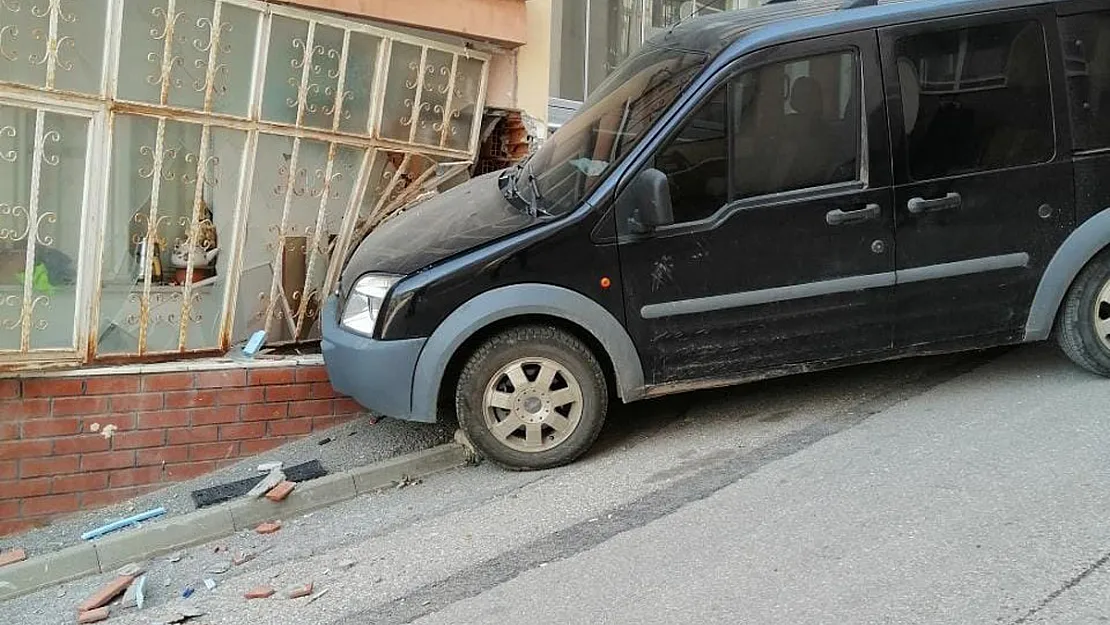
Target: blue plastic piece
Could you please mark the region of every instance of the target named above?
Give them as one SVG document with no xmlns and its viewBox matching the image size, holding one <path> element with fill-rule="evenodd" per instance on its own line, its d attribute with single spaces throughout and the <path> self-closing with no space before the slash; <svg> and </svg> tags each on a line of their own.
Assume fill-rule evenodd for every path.
<svg viewBox="0 0 1110 625">
<path fill-rule="evenodd" d="M 182 595 L 183 598 L 188 598 L 194 593 L 194 589 L 191 587 L 187 587 L 183 590 Z"/>
<path fill-rule="evenodd" d="M 262 346 L 266 338 L 266 332 L 263 330 L 259 330 L 252 335 L 242 350 L 245 355 L 252 357 L 257 353 Z"/>
<path fill-rule="evenodd" d="M 167 510 L 163 507 L 159 507 L 145 512 L 110 523 L 81 534 L 82 540 L 89 540 L 126 527 L 132 526 L 144 521 L 164 515 Z"/>
</svg>

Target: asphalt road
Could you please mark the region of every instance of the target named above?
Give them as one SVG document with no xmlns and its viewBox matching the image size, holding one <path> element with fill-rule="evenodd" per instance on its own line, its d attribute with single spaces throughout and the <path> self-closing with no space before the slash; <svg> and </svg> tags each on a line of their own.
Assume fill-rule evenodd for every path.
<svg viewBox="0 0 1110 625">
<path fill-rule="evenodd" d="M 202 572 L 218 556 L 211 546 L 195 548 L 180 563 L 157 562 L 150 571 L 151 608 L 117 612 L 109 623 L 158 623 L 185 605 L 207 613 L 193 623 L 295 623 L 299 625 L 419 623 L 1107 623 L 1110 615 L 1110 383 L 1079 371 L 1045 346 L 865 366 L 626 406 L 615 414 L 594 452 L 571 468 L 518 475 L 483 465 L 433 477 L 420 485 L 353 501 L 295 521 L 273 537 L 238 536 L 220 545 L 231 550 L 273 548 L 253 561 L 219 576 Z M 102 579 L 90 579 L 0 604 L 0 623 L 73 623 L 73 606 Z M 281 591 L 309 581 L 328 593 L 312 603 L 281 598 Z M 245 601 L 242 592 L 264 582 L 280 591 L 272 599 Z M 220 583 L 211 593 L 199 583 L 205 575 Z M 200 589 L 189 599 L 179 598 L 184 584 Z"/>
</svg>

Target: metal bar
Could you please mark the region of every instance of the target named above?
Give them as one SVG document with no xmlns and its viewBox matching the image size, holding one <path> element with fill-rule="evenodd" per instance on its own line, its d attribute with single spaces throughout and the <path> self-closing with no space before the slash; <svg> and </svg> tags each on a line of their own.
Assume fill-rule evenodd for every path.
<svg viewBox="0 0 1110 625">
<path fill-rule="evenodd" d="M 90 361 L 96 357 L 101 305 L 101 287 L 103 268 L 103 251 L 106 234 L 107 221 L 105 217 L 111 192 L 112 161 L 111 157 L 113 148 L 115 115 L 110 112 L 105 112 L 106 123 L 103 129 L 104 135 L 100 155 L 104 164 L 101 169 L 103 183 L 97 206 L 91 208 L 90 212 L 99 220 L 90 230 L 99 234 L 92 245 L 91 258 L 92 275 L 83 279 L 84 274 L 78 273 L 79 290 L 90 298 L 90 307 L 89 332 L 83 360 Z"/>
<path fill-rule="evenodd" d="M 152 257 L 154 245 L 158 238 L 157 227 L 160 219 L 158 212 L 165 152 L 165 129 L 167 120 L 163 117 L 158 120 L 155 145 L 152 155 L 153 162 L 151 171 L 152 183 L 150 206 L 147 219 L 147 230 L 143 247 L 143 265 L 142 269 L 143 285 L 140 306 L 138 348 L 138 354 L 143 355 L 146 351 L 146 343 L 150 311 L 150 299 L 152 275 Z"/>
<path fill-rule="evenodd" d="M 351 30 L 345 30 L 339 62 L 335 101 L 333 115 L 332 125 L 331 129 L 333 133 L 338 133 L 342 118 L 344 105 L 347 67 L 351 34 Z"/>
<path fill-rule="evenodd" d="M 308 28 L 302 60 L 302 74 L 297 96 L 297 109 L 295 125 L 299 127 L 303 125 L 303 121 L 305 110 L 307 103 L 307 93 L 309 77 L 311 72 L 316 23 L 313 21 L 308 22 Z M 293 67 L 296 68 L 295 61 Z"/>
<path fill-rule="evenodd" d="M 260 13 L 258 31 L 256 42 L 254 72 L 252 76 L 251 91 L 248 110 L 248 120 L 261 120 L 262 95 L 264 91 L 265 77 L 268 61 L 269 39 L 272 28 L 272 15 L 265 13 Z"/>
<path fill-rule="evenodd" d="M 208 45 L 208 56 L 206 68 L 203 111 L 211 111 L 215 91 L 214 86 L 217 69 L 218 53 L 220 44 L 222 25 L 221 21 L 222 15 L 222 0 L 215 0 L 212 18 L 210 24 L 210 35 Z"/>
<path fill-rule="evenodd" d="M 93 184 L 93 172 L 104 172 L 109 170 L 102 153 L 98 153 L 94 146 L 102 146 L 106 143 L 110 143 L 110 139 L 102 140 L 104 115 L 99 115 L 89 119 L 86 134 L 86 155 L 83 175 L 82 200 L 80 216 L 79 235 L 80 245 L 77 258 L 77 283 L 75 289 L 75 308 L 72 343 L 75 349 L 87 342 L 87 337 L 91 327 L 89 323 L 95 318 L 95 311 L 88 315 L 77 314 L 78 311 L 88 310 L 93 311 L 92 294 L 97 290 L 90 290 L 88 276 L 90 267 L 98 267 L 97 256 L 90 256 L 90 250 L 99 251 L 98 242 L 102 243 L 102 237 L 91 237 L 90 232 L 99 232 L 99 209 L 107 204 L 97 204 L 94 199 Z M 92 285 L 96 284 L 96 276 L 94 271 Z"/>
<path fill-rule="evenodd" d="M 210 126 L 206 125 L 202 127 L 200 147 L 197 158 L 196 178 L 191 215 L 186 241 L 188 252 L 185 281 L 182 291 L 182 300 L 179 324 L 179 340 L 178 347 L 179 351 L 185 351 L 186 347 L 193 287 L 193 272 L 196 260 L 195 253 L 199 243 L 199 229 L 203 202 L 204 188 L 207 181 L 207 171 L 211 160 L 208 154 L 210 149 L 211 133 Z"/>
<path fill-rule="evenodd" d="M 281 259 L 284 252 L 287 224 L 295 183 L 301 143 L 301 138 L 295 136 L 291 153 L 283 206 L 272 265 L 272 277 L 270 295 L 267 305 L 264 329 L 269 335 L 271 321 L 274 313 L 275 301 L 279 295 L 278 288 L 282 275 Z"/>
<path fill-rule="evenodd" d="M 370 110 L 368 118 L 367 134 L 376 138 L 380 138 L 380 128 L 381 118 L 383 114 L 385 97 L 384 93 L 386 86 L 392 50 L 392 39 L 382 39 L 379 43 L 379 53 L 376 65 L 370 101 Z"/>
<path fill-rule="evenodd" d="M 107 30 L 105 39 L 101 81 L 101 96 L 110 100 L 116 96 L 118 80 L 118 67 L 122 40 L 123 0 L 110 0 L 107 15 Z"/>
<path fill-rule="evenodd" d="M 450 133 L 450 125 L 458 65 L 458 55 L 453 55 L 448 85 L 447 96 L 444 107 L 444 114 L 442 120 L 441 134 L 439 143 L 440 147 L 446 147 L 447 139 Z"/>
<path fill-rule="evenodd" d="M 240 169 L 239 186 L 233 220 L 231 255 L 227 262 L 228 272 L 222 307 L 223 317 L 221 323 L 219 348 L 225 352 L 230 346 L 231 336 L 234 330 L 234 317 L 238 299 L 239 278 L 241 274 L 246 235 L 246 227 L 249 210 L 255 163 L 259 136 L 257 132 L 248 132 Z"/>
<path fill-rule="evenodd" d="M 480 80 L 479 91 L 476 97 L 474 111 L 475 109 L 474 117 L 472 123 L 471 136 L 466 153 L 468 158 L 476 157 L 479 142 L 482 123 L 482 112 L 487 94 L 488 82 L 488 77 L 490 66 L 489 62 L 483 63 L 482 74 Z"/>
<path fill-rule="evenodd" d="M 425 66 L 427 59 L 427 47 L 422 48 L 417 70 L 416 88 L 414 94 L 414 102 L 412 112 L 410 117 L 411 127 L 408 142 L 414 143 L 422 102 L 422 94 L 424 86 Z"/>
<path fill-rule="evenodd" d="M 160 87 L 159 103 L 163 105 L 168 103 L 169 90 L 172 83 L 171 77 L 174 60 L 173 51 L 173 41 L 176 22 L 180 15 L 176 11 L 176 0 L 167 0 L 168 4 L 165 10 L 165 29 L 162 34 L 163 44 L 163 53 L 161 61 L 161 71 L 159 83 Z M 156 41 L 160 37 L 155 37 Z"/>
<path fill-rule="evenodd" d="M 30 335 L 34 301 L 33 294 L 35 249 L 37 241 L 38 214 L 41 186 L 41 169 L 45 156 L 44 152 L 46 139 L 45 120 L 45 111 L 36 111 L 31 170 L 31 186 L 27 211 L 28 228 L 26 236 L 23 285 L 23 293 L 20 322 L 21 329 L 20 352 L 25 353 L 30 350 Z"/>
<path fill-rule="evenodd" d="M 366 224 L 360 232 L 360 237 L 370 232 L 377 223 L 376 219 L 383 208 L 388 202 L 389 197 L 392 193 L 398 183 L 406 172 L 411 160 L 411 154 L 405 154 L 401 162 L 398 166 L 391 180 L 382 193 L 375 205 L 374 209 L 368 214 Z"/>
<path fill-rule="evenodd" d="M 50 0 L 49 9 L 49 16 L 48 37 L 46 43 L 47 49 L 45 57 L 46 63 L 46 88 L 50 90 L 54 89 L 56 80 L 57 63 L 60 43 L 58 39 L 58 22 L 61 9 L 60 0 Z"/>
<path fill-rule="evenodd" d="M 294 334 L 294 340 L 301 336 L 307 311 L 308 302 L 312 294 L 310 290 L 312 276 L 319 253 L 320 242 L 326 219 L 328 201 L 331 194 L 331 185 L 340 174 L 333 174 L 335 157 L 338 147 L 336 143 L 330 143 L 325 167 L 323 187 L 310 247 L 307 251 L 308 257 L 304 282 L 301 292 L 301 297 L 296 314 L 296 328 Z"/>
<path fill-rule="evenodd" d="M 586 0 L 586 8 L 584 24 L 584 57 L 583 90 L 583 100 L 589 97 L 589 70 L 591 46 L 591 39 L 589 26 L 592 0 Z"/>
<path fill-rule="evenodd" d="M 328 270 L 322 289 L 322 293 L 330 293 L 336 283 L 347 253 L 358 217 L 358 210 L 364 200 L 373 166 L 379 156 L 380 150 L 365 150 L 357 177 L 355 181 L 342 224 L 332 252 Z"/>
</svg>

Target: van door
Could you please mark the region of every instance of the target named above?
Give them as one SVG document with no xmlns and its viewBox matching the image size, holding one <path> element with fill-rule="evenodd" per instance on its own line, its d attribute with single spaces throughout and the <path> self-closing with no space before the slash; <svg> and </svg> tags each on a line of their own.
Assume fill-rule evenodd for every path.
<svg viewBox="0 0 1110 625">
<path fill-rule="evenodd" d="M 1062 145 L 1070 145 L 1067 123 L 1055 124 L 1066 104 L 1061 77 L 1063 73 L 1055 42 L 1055 27 L 1051 6 L 999 12 L 915 24 L 882 30 L 880 37 L 890 107 L 895 170 L 896 252 L 898 274 L 896 348 L 1012 342 L 1020 339 L 1039 278 L 1073 223 L 1072 165 Z"/>
<path fill-rule="evenodd" d="M 786 365 L 855 357 L 887 350 L 892 342 L 893 214 L 887 135 L 875 32 L 868 32 L 784 45 L 742 68 L 698 104 L 616 200 L 627 323 L 642 358 L 649 385 L 692 380 L 724 380 Z M 661 191 L 670 199 L 661 219 L 659 205 L 647 216 L 644 209 Z"/>
</svg>

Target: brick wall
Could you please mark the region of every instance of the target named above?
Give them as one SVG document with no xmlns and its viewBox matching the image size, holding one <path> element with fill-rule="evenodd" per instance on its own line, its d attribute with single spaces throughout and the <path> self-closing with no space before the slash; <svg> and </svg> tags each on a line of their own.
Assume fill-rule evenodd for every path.
<svg viewBox="0 0 1110 625">
<path fill-rule="evenodd" d="M 333 392 L 322 365 L 295 365 L 278 367 L 149 373 L 0 379 L 0 536 L 45 524 L 53 516 L 110 504 L 160 487 L 162 483 L 189 479 L 307 434 L 353 418 L 362 412 L 360 405 Z"/>
</svg>

